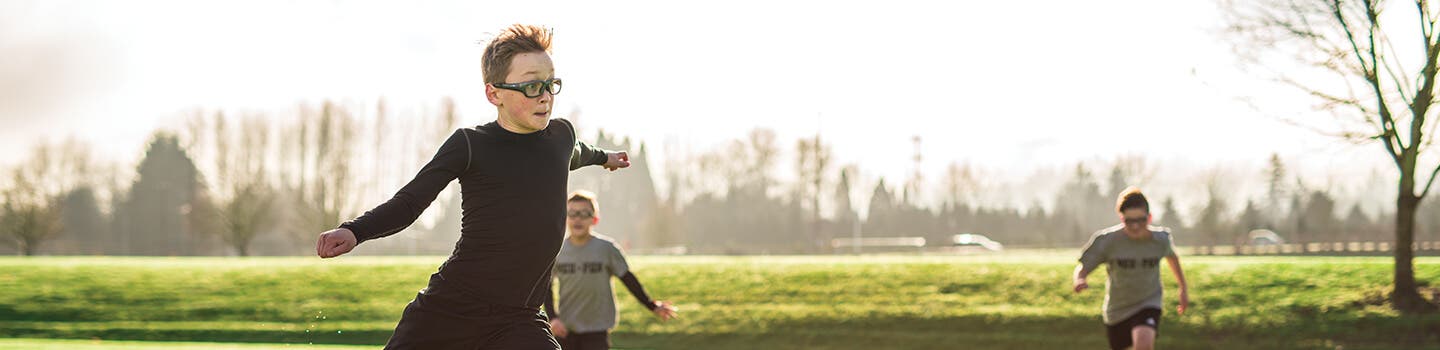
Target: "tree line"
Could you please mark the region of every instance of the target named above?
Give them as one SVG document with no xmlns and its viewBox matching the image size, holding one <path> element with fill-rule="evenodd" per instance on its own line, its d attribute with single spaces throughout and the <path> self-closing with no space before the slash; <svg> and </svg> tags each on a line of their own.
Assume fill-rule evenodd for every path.
<svg viewBox="0 0 1440 350">
<path fill-rule="evenodd" d="M 85 142 L 77 140 L 38 144 L 24 162 L 10 168 L 0 194 L 0 251 L 29 255 L 307 255 L 313 236 L 385 200 L 406 182 L 461 120 L 448 100 L 429 110 L 394 113 L 382 102 L 363 108 L 330 102 L 298 108 L 282 116 L 216 111 L 194 111 L 177 130 L 155 131 L 131 176 L 121 176 L 132 167 L 108 166 L 94 158 Z M 841 253 L 831 241 L 851 237 L 924 237 L 931 246 L 945 246 L 956 233 L 980 233 L 1011 247 L 1077 247 L 1095 230 L 1115 223 L 1114 195 L 1127 186 L 1144 184 L 1154 173 L 1154 163 L 1138 155 L 1072 165 L 1055 193 L 1024 206 L 985 200 L 987 192 L 1008 191 L 969 165 L 953 163 L 932 180 L 917 170 L 921 157 L 917 146 L 916 170 L 909 178 L 864 180 L 861 164 L 841 164 L 821 134 L 783 142 L 772 129 L 756 129 L 717 148 L 693 154 L 669 151 L 663 167 L 652 167 L 650 146 L 598 129 L 591 133 L 578 120 L 583 136 L 602 148 L 630 150 L 633 167 L 619 173 L 588 168 L 572 173 L 570 188 L 597 191 L 603 204 L 601 232 L 619 239 L 628 249 L 715 254 Z M 1274 154 L 1263 172 L 1265 192 L 1255 198 L 1239 198 L 1220 184 L 1221 174 L 1199 177 L 1193 185 L 1205 188 L 1203 201 L 1152 192 L 1156 224 L 1172 228 L 1183 246 L 1245 245 L 1250 230 L 1270 229 L 1291 242 L 1393 241 L 1393 213 L 1370 214 L 1357 203 L 1346 208 L 1325 188 L 1307 184 Z M 458 186 L 452 185 L 415 225 L 394 237 L 367 243 L 369 254 L 444 254 L 453 248 L 460 226 Z M 1440 206 L 1426 201 L 1416 224 L 1419 240 L 1436 240 L 1440 225 Z"/>
</svg>

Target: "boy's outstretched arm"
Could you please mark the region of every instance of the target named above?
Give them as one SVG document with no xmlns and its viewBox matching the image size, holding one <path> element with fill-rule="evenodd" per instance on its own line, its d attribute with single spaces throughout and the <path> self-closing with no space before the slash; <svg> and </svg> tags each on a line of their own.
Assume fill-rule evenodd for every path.
<svg viewBox="0 0 1440 350">
<path fill-rule="evenodd" d="M 626 272 L 620 279 L 632 295 L 641 304 L 652 312 L 663 321 L 676 317 L 677 310 L 674 307 L 663 301 L 652 301 L 638 280 L 632 272 Z"/>
<path fill-rule="evenodd" d="M 595 165 L 600 165 L 612 171 L 622 168 L 627 168 L 630 164 L 627 152 L 623 151 L 610 151 L 599 148 L 579 140 L 578 136 L 575 136 L 575 141 L 570 159 L 569 170 L 575 170 L 586 166 Z M 572 135 L 575 135 L 573 125 L 570 121 L 563 119 L 557 119 L 568 126 L 571 129 Z"/>
<path fill-rule="evenodd" d="M 1078 263 L 1074 270 L 1072 278 L 1072 288 L 1077 294 L 1088 288 L 1087 277 L 1107 259 L 1107 251 L 1108 241 L 1103 239 L 1103 233 L 1098 232 L 1093 234 L 1090 240 L 1082 250 L 1082 253 Z"/>
<path fill-rule="evenodd" d="M 1088 288 L 1088 284 L 1087 280 L 1088 274 L 1092 271 L 1085 269 L 1085 264 L 1077 264 L 1077 265 L 1074 271 L 1072 279 L 1072 285 L 1074 292 L 1078 293 Z"/>
<path fill-rule="evenodd" d="M 612 171 L 622 168 L 626 168 L 630 165 L 627 152 L 623 151 L 608 151 L 590 145 L 582 141 L 577 141 L 572 151 L 570 162 L 570 169 L 575 170 L 588 165 L 600 165 Z"/>
<path fill-rule="evenodd" d="M 444 142 L 435 155 L 415 176 L 390 199 L 358 217 L 340 224 L 338 228 L 322 233 L 317 240 L 317 254 L 324 259 L 346 254 L 362 242 L 395 234 L 412 224 L 446 186 L 470 168 L 470 153 L 468 135 L 464 129 L 456 131 Z"/>
<path fill-rule="evenodd" d="M 1177 314 L 1183 314 L 1188 308 L 1188 285 L 1183 272 L 1180 261 L 1177 255 L 1172 254 L 1165 257 L 1171 270 L 1176 277 L 1179 289 L 1179 295 L 1178 299 L 1179 303 L 1177 307 Z"/>
</svg>

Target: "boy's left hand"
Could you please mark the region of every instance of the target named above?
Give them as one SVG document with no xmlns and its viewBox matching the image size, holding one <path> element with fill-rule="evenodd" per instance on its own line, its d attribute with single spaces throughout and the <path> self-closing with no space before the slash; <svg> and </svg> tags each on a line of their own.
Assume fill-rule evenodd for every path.
<svg viewBox="0 0 1440 350">
<path fill-rule="evenodd" d="M 663 301 L 654 301 L 655 307 L 652 311 L 655 315 L 663 321 L 667 321 L 676 317 L 678 310 L 672 305 Z"/>
<path fill-rule="evenodd" d="M 1188 308 L 1189 301 L 1188 300 L 1188 289 L 1180 289 L 1178 300 L 1179 304 L 1177 307 L 1177 313 L 1183 315 Z"/>
<path fill-rule="evenodd" d="M 622 168 L 627 168 L 630 164 L 627 152 L 623 151 L 618 152 L 613 152 L 607 153 L 608 160 L 602 166 L 609 170 L 612 171 Z"/>
</svg>

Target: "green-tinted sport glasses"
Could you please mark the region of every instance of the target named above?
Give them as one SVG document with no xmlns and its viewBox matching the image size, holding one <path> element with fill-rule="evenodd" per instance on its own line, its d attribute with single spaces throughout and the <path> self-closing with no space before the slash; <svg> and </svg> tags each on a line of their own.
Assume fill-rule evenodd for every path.
<svg viewBox="0 0 1440 350">
<path fill-rule="evenodd" d="M 498 88 L 521 92 L 526 98 L 535 98 L 540 96 L 545 91 L 549 91 L 551 95 L 557 95 L 561 92 L 562 84 L 561 79 L 555 78 L 547 80 L 537 80 L 515 83 L 492 83 L 491 85 Z"/>
</svg>

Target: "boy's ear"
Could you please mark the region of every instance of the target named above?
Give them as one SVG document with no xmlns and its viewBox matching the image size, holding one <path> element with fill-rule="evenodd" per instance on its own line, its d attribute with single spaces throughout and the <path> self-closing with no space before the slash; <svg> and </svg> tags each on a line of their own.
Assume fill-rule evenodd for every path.
<svg viewBox="0 0 1440 350">
<path fill-rule="evenodd" d="M 599 221 L 600 223 L 600 218 L 597 214 L 596 216 L 592 217 L 592 225 L 598 225 Z"/>
<path fill-rule="evenodd" d="M 502 104 L 498 94 L 498 90 L 500 90 L 489 84 L 485 84 L 485 94 L 489 102 L 498 107 L 503 105 Z"/>
</svg>

